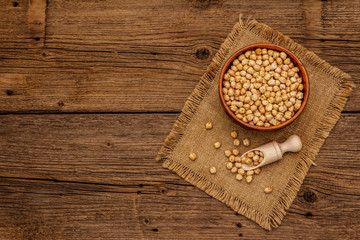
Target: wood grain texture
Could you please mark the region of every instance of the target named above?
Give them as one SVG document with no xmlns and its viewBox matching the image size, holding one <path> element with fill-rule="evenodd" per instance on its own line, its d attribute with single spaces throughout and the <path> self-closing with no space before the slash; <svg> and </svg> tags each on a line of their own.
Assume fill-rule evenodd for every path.
<svg viewBox="0 0 360 240">
<path fill-rule="evenodd" d="M 0 166 L 0 235 L 7 239 L 14 237 L 18 239 L 110 239 L 130 238 L 151 239 L 187 239 L 191 238 L 202 239 L 216 238 L 225 239 L 243 238 L 248 239 L 340 239 L 359 239 L 360 213 L 360 180 L 358 155 L 360 151 L 359 131 L 360 115 L 355 113 L 343 115 L 324 145 L 316 161 L 319 166 L 311 168 L 299 193 L 280 228 L 270 232 L 261 229 L 253 222 L 235 214 L 232 210 L 186 182 L 175 174 L 161 168 L 161 164 L 154 161 L 155 156 L 163 141 L 176 118 L 178 114 L 78 114 L 4 115 L 0 116 L 2 128 L 0 134 Z"/>
<path fill-rule="evenodd" d="M 170 1 L 116 1 L 112 0 L 100 1 L 72 1 L 56 0 L 47 2 L 42 0 L 32 1 L 20 0 L 15 3 L 11 1 L 0 1 L 0 112 L 170 112 L 179 112 L 187 98 L 238 18 L 238 13 L 243 12 L 245 18 L 251 15 L 258 20 L 291 37 L 329 62 L 353 76 L 355 83 L 359 85 L 360 44 L 359 19 L 360 1 L 250 1 L 198 1 L 194 0 Z M 359 111 L 360 91 L 354 91 L 345 109 L 347 111 Z"/>
<path fill-rule="evenodd" d="M 316 160 L 318 167 L 312 167 L 280 228 L 267 232 L 245 217 L 237 215 L 226 206 L 162 167 L 154 159 L 178 115 L 170 112 L 180 112 L 187 98 L 238 18 L 239 13 L 243 13 L 245 18 L 251 16 L 292 38 L 333 65 L 350 74 L 359 88 L 360 60 L 360 1 L 347 0 L 337 1 L 280 1 L 190 0 L 170 1 L 62 0 L 0 0 L 0 114 L 0 120 L 0 239 L 189 239 L 359 239 L 360 215 L 360 165 L 358 156 L 360 152 L 360 92 L 355 88 L 341 118 L 322 148 Z M 72 114 L 77 112 L 98 114 Z"/>
</svg>

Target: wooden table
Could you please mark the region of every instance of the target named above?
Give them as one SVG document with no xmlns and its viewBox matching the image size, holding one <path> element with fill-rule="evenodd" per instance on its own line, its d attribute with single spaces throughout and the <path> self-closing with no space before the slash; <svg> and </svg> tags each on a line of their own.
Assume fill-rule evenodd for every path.
<svg viewBox="0 0 360 240">
<path fill-rule="evenodd" d="M 326 141 L 316 160 L 318 166 L 311 168 L 299 193 L 280 227 L 270 232 L 261 229 L 257 224 L 235 213 L 223 204 L 161 167 L 154 159 L 187 98 L 238 18 L 239 13 L 243 13 L 245 18 L 252 16 L 287 35 L 352 76 L 359 89 L 360 83 L 360 1 L 255 1 L 145 0 L 132 1 L 100 0 L 73 1 L 63 0 L 1 0 L 0 8 L 0 239 L 156 239 L 160 238 L 177 239 L 360 239 L 360 157 L 360 91 L 355 88 L 338 123 Z"/>
</svg>

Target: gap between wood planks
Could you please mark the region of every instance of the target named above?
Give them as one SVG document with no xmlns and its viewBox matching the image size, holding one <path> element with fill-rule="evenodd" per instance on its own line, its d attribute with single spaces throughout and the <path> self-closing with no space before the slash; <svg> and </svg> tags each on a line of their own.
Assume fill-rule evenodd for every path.
<svg viewBox="0 0 360 240">
<path fill-rule="evenodd" d="M 130 187 L 135 187 L 133 188 L 139 187 L 141 188 L 145 186 L 154 186 L 154 184 L 146 184 L 142 183 L 138 184 L 122 184 L 124 185 L 118 184 L 107 183 L 93 182 L 71 181 L 69 180 L 59 180 L 55 178 L 33 178 L 27 177 L 29 178 L 23 177 L 6 177 L 0 176 L 0 179 L 7 179 L 31 181 L 48 182 L 52 182 L 62 184 L 60 183 L 80 184 L 89 185 L 104 186 L 123 187 L 125 186 Z M 189 183 L 182 181 L 185 183 L 176 183 L 168 181 L 163 182 L 163 181 L 160 183 L 164 183 L 172 185 L 181 186 L 194 186 Z"/>
</svg>

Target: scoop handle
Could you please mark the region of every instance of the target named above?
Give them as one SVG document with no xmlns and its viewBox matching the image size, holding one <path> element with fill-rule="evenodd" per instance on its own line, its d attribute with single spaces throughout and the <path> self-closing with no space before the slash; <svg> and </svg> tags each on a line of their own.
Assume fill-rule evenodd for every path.
<svg viewBox="0 0 360 240">
<path fill-rule="evenodd" d="M 302 148 L 302 143 L 300 137 L 297 135 L 291 135 L 285 142 L 281 143 L 279 143 L 279 146 L 281 150 L 282 154 L 283 154 L 286 152 L 299 152 Z"/>
</svg>

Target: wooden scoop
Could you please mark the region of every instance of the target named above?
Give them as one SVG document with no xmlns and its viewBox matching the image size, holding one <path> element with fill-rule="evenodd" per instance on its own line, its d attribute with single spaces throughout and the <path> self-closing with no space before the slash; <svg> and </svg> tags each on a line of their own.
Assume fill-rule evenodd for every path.
<svg viewBox="0 0 360 240">
<path fill-rule="evenodd" d="M 291 135 L 286 141 L 282 143 L 278 143 L 275 141 L 273 141 L 269 143 L 253 149 L 246 152 L 241 156 L 241 158 L 247 154 L 248 152 L 258 150 L 256 151 L 260 151 L 264 154 L 264 158 L 263 160 L 259 165 L 255 166 L 251 166 L 244 163 L 242 164 L 242 168 L 246 171 L 255 169 L 259 167 L 262 167 L 271 163 L 277 161 L 281 159 L 284 153 L 289 152 L 299 152 L 302 148 L 302 143 L 300 137 L 296 135 Z"/>
</svg>

